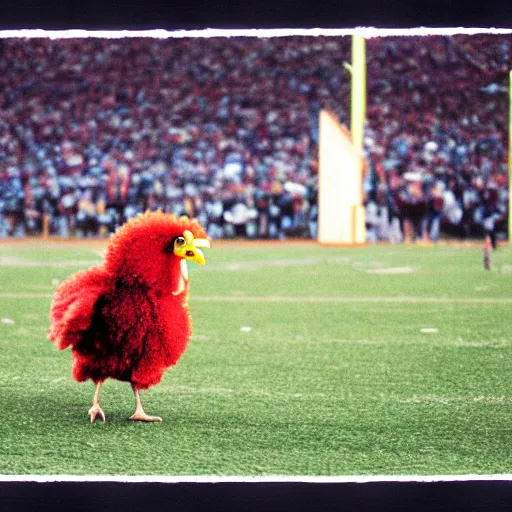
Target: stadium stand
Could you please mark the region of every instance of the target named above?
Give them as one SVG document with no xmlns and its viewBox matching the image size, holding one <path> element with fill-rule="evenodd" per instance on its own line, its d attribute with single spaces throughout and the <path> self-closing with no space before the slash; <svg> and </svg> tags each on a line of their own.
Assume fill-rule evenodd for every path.
<svg viewBox="0 0 512 512">
<path fill-rule="evenodd" d="M 349 125 L 350 77 L 342 64 L 350 59 L 350 37 L 289 37 L 277 38 L 147 39 L 0 39 L 0 237 L 38 235 L 48 221 L 50 233 L 59 236 L 104 236 L 130 217 L 149 208 L 196 216 L 203 222 L 212 238 L 231 237 L 265 238 L 316 237 L 318 146 L 318 115 L 321 108 L 329 109 L 345 124 Z M 463 237 L 505 233 L 507 214 L 507 77 L 512 64 L 510 37 L 496 35 L 370 38 L 367 42 L 368 68 L 368 100 L 365 150 L 368 166 L 364 185 L 369 240 L 438 239 L 441 233 Z"/>
</svg>

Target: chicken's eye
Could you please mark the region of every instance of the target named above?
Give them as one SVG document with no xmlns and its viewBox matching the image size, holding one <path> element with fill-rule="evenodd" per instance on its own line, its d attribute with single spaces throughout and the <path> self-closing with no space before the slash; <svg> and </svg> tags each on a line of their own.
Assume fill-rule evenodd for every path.
<svg viewBox="0 0 512 512">
<path fill-rule="evenodd" d="M 184 237 L 180 237 L 182 236 L 178 237 L 177 237 L 175 241 L 175 246 L 180 247 L 184 246 L 185 245 L 185 241 Z"/>
</svg>

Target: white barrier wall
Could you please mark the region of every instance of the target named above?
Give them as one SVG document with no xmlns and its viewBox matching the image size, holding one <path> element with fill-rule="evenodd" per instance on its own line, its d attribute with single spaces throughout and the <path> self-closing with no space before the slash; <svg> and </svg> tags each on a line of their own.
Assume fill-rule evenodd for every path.
<svg viewBox="0 0 512 512">
<path fill-rule="evenodd" d="M 318 206 L 319 210 L 318 241 L 325 244 L 357 244 L 366 242 L 364 210 L 362 203 L 362 158 L 357 154 L 347 131 L 330 112 L 323 109 L 320 113 L 319 126 L 319 187 Z"/>
</svg>

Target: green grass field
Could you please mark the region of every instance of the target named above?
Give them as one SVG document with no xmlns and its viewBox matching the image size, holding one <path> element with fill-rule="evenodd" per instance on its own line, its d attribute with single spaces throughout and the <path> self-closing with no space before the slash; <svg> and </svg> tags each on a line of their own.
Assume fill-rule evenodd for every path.
<svg viewBox="0 0 512 512">
<path fill-rule="evenodd" d="M 512 247 L 503 246 L 492 255 L 492 271 L 484 271 L 481 247 L 444 245 L 436 247 L 385 245 L 354 248 L 325 248 L 312 243 L 254 244 L 217 243 L 207 254 L 207 267 L 189 266 L 191 285 L 190 305 L 194 324 L 193 339 L 179 363 L 166 373 L 161 383 L 141 395 L 147 412 L 164 417 L 163 423 L 143 424 L 126 421 L 135 406 L 129 384 L 109 380 L 103 385 L 101 400 L 108 422 L 90 425 L 87 414 L 92 399 L 93 384 L 72 381 L 70 351 L 59 352 L 46 338 L 50 300 L 58 280 L 101 260 L 102 243 L 29 242 L 0 243 L 0 474 L 143 475 L 422 475 L 512 473 Z"/>
</svg>

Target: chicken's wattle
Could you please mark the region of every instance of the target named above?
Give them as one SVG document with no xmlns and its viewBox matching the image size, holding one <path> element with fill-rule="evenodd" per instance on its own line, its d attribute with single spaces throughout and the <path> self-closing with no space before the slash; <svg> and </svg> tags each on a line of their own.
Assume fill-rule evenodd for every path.
<svg viewBox="0 0 512 512">
<path fill-rule="evenodd" d="M 172 292 L 174 295 L 178 295 L 184 292 L 186 288 L 188 281 L 188 268 L 186 260 L 182 259 L 180 262 L 180 271 L 178 279 L 178 285 L 176 290 Z"/>
</svg>

